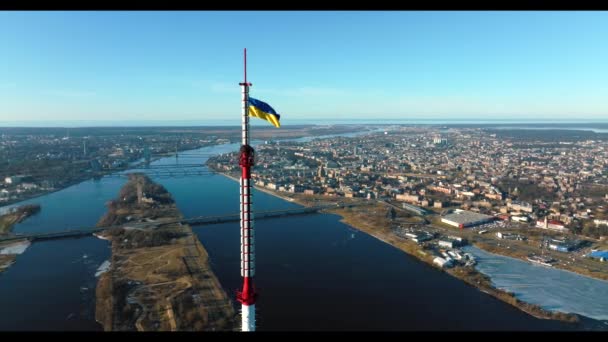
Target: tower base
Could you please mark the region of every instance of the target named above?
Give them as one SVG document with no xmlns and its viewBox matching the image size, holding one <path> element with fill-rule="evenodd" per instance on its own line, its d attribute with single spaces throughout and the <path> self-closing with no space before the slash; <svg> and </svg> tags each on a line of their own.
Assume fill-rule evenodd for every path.
<svg viewBox="0 0 608 342">
<path fill-rule="evenodd" d="M 242 313 L 241 311 L 242 319 L 242 331 L 255 331 L 255 304 L 251 304 L 253 305 L 242 305 Z"/>
</svg>

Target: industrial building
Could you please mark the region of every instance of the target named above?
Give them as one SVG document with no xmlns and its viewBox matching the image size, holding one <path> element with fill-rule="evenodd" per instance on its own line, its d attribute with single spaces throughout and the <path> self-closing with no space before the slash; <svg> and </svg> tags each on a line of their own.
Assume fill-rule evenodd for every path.
<svg viewBox="0 0 608 342">
<path fill-rule="evenodd" d="M 582 241 L 577 240 L 555 239 L 547 239 L 545 242 L 548 248 L 552 250 L 563 252 L 569 252 L 575 250 L 581 246 Z"/>
<path fill-rule="evenodd" d="M 427 211 L 424 209 L 410 204 L 404 203 L 402 204 L 404 209 L 411 211 L 421 216 L 427 214 Z"/>
<path fill-rule="evenodd" d="M 443 268 L 444 267 L 452 267 L 453 265 L 453 261 L 450 259 L 446 259 L 439 257 L 435 257 L 433 261 L 433 263 Z"/>
<path fill-rule="evenodd" d="M 454 248 L 458 246 L 460 244 L 456 241 L 451 239 L 441 239 L 438 241 L 438 245 L 441 247 L 450 248 Z"/>
<path fill-rule="evenodd" d="M 546 216 L 543 220 L 538 220 L 536 226 L 538 228 L 548 229 L 560 231 L 564 232 L 568 230 L 561 222 L 553 220 L 548 220 Z"/>
<path fill-rule="evenodd" d="M 608 251 L 596 250 L 592 250 L 592 252 L 587 255 L 587 257 L 594 258 L 598 259 L 603 262 L 607 260 L 608 260 Z"/>
<path fill-rule="evenodd" d="M 413 231 L 405 234 L 406 237 L 417 243 L 419 243 L 433 239 L 433 235 L 425 231 Z"/>
<path fill-rule="evenodd" d="M 442 217 L 441 222 L 445 223 L 452 226 L 462 229 L 466 227 L 470 227 L 486 223 L 493 221 L 494 218 L 491 216 L 463 210 L 459 210 L 455 212 Z"/>
</svg>

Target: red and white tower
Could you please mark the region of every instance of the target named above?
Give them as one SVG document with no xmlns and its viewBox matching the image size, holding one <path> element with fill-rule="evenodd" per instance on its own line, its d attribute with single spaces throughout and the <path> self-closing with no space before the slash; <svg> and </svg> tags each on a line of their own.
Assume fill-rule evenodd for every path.
<svg viewBox="0 0 608 342">
<path fill-rule="evenodd" d="M 242 305 L 242 331 L 255 331 L 255 306 L 256 294 L 254 285 L 255 265 L 254 220 L 252 209 L 251 176 L 251 169 L 254 164 L 254 150 L 249 144 L 249 117 L 248 112 L 249 88 L 252 84 L 247 82 L 246 55 L 246 48 L 244 51 L 244 82 L 240 83 L 242 95 L 242 145 L 240 151 L 239 165 L 242 171 L 240 182 L 240 218 L 241 240 L 241 275 L 243 278 L 243 286 L 242 291 L 237 292 L 237 299 Z"/>
</svg>

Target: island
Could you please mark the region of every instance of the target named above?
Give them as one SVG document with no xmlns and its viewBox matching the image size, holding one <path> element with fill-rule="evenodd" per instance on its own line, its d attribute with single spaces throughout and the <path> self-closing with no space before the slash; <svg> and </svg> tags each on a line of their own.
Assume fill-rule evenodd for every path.
<svg viewBox="0 0 608 342">
<path fill-rule="evenodd" d="M 108 211 L 98 222 L 99 227 L 113 226 L 97 236 L 111 242 L 111 257 L 108 270 L 99 277 L 96 292 L 96 320 L 101 323 L 105 331 L 234 331 L 237 327 L 237 316 L 233 304 L 211 269 L 207 252 L 189 226 L 178 221 L 183 217 L 177 208 L 171 195 L 163 186 L 155 183 L 143 174 L 131 174 L 128 181 L 120 191 L 118 198 L 108 203 Z"/>
</svg>

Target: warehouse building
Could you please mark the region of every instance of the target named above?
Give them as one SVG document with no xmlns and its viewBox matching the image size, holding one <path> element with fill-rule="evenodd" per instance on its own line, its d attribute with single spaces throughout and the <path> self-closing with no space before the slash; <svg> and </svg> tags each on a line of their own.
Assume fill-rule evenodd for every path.
<svg viewBox="0 0 608 342">
<path fill-rule="evenodd" d="M 470 227 L 486 223 L 493 221 L 494 218 L 491 216 L 463 210 L 459 210 L 455 212 L 442 217 L 441 222 L 445 223 L 452 226 L 462 229 L 466 227 Z"/>
</svg>

